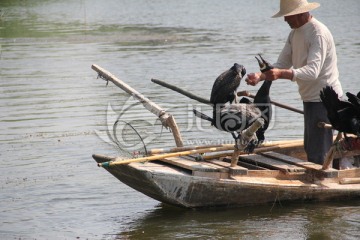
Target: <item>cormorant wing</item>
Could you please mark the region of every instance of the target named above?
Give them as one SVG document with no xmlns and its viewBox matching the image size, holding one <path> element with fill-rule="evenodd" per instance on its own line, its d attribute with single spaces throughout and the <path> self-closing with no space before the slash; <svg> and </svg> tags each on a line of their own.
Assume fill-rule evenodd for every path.
<svg viewBox="0 0 360 240">
<path fill-rule="evenodd" d="M 223 72 L 215 81 L 213 85 L 211 94 L 210 98 L 210 102 L 214 104 L 216 103 L 220 103 L 218 99 L 227 99 L 227 96 L 232 93 L 239 87 L 241 79 L 240 77 L 237 73 L 232 70 L 226 70 L 228 71 Z"/>
<path fill-rule="evenodd" d="M 360 99 L 355 95 L 349 92 L 346 93 L 346 94 L 350 103 L 352 103 L 357 112 L 357 115 L 358 113 L 360 117 Z"/>
</svg>

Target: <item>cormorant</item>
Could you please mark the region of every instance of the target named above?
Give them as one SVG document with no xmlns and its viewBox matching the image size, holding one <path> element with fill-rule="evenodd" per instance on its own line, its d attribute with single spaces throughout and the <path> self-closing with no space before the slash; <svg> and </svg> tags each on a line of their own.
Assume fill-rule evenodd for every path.
<svg viewBox="0 0 360 240">
<path fill-rule="evenodd" d="M 341 100 L 337 94 L 331 86 L 326 86 L 320 93 L 320 97 L 324 105 L 327 110 L 327 115 L 331 124 L 333 128 L 345 134 L 348 133 L 356 135 L 360 138 L 360 91 L 357 96 L 349 92 L 345 93 L 349 101 Z"/>
<path fill-rule="evenodd" d="M 245 151 L 252 152 L 257 145 L 265 139 L 264 133 L 268 127 L 271 117 L 271 104 L 269 95 L 269 91 L 271 86 L 272 81 L 264 81 L 264 82 L 258 91 L 254 99 L 254 103 L 244 100 L 239 103 L 224 105 L 224 101 L 220 102 L 213 101 L 213 116 L 212 118 L 204 114 L 199 112 L 194 109 L 193 111 L 195 115 L 211 122 L 211 124 L 220 130 L 230 132 L 233 136 L 235 140 L 239 138 L 242 131 L 246 129 L 255 121 L 260 117 L 264 119 L 265 123 L 256 133 L 259 142 L 250 142 Z M 267 71 L 273 67 L 259 55 L 261 60 L 257 58 L 261 71 Z M 223 92 L 224 95 L 229 96 L 233 92 Z M 220 99 L 219 97 L 214 99 Z M 234 134 L 237 133 L 237 136 Z"/>
<path fill-rule="evenodd" d="M 264 81 L 262 85 L 255 96 L 253 104 L 254 103 L 261 111 L 262 117 L 265 121 L 265 123 L 262 128 L 259 129 L 256 133 L 259 142 L 264 142 L 265 138 L 264 134 L 268 127 L 271 119 L 272 117 L 272 111 L 270 95 L 270 88 L 272 84 L 272 81 L 270 81 L 264 80 Z M 261 55 L 259 53 L 260 60 L 256 56 L 255 58 L 257 59 L 260 69 L 261 72 L 265 72 L 271 69 L 273 69 L 273 67 L 270 63 L 263 59 Z"/>
<path fill-rule="evenodd" d="M 238 87 L 240 84 L 242 77 L 246 74 L 246 70 L 243 66 L 236 63 L 229 69 L 218 76 L 213 85 L 211 94 L 210 99 L 210 101 L 213 105 L 218 104 L 224 104 L 228 102 L 232 103 L 236 98 L 236 91 Z"/>
</svg>

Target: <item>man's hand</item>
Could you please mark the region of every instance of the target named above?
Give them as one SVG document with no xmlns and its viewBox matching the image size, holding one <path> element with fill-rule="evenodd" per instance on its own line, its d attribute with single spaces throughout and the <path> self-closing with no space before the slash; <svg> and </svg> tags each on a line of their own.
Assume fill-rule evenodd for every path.
<svg viewBox="0 0 360 240">
<path fill-rule="evenodd" d="M 283 79 L 287 79 L 292 80 L 294 75 L 293 76 L 293 71 L 290 69 L 282 69 L 274 68 L 262 73 L 261 72 L 255 73 L 251 73 L 247 74 L 247 78 L 245 80 L 249 86 L 250 85 L 254 86 L 256 85 L 261 81 L 263 80 L 272 81 L 276 80 L 280 78 Z"/>
<path fill-rule="evenodd" d="M 271 81 L 281 78 L 282 73 L 282 69 L 274 68 L 269 70 L 265 72 L 264 71 L 265 78 L 266 80 Z"/>
<path fill-rule="evenodd" d="M 279 78 L 284 79 L 292 80 L 294 76 L 292 69 L 282 69 L 274 68 L 265 72 L 264 71 L 265 78 L 266 80 L 271 81 L 279 79 Z"/>
<path fill-rule="evenodd" d="M 262 79 L 263 81 L 262 76 L 262 75 L 265 76 L 260 72 L 256 73 L 253 73 L 247 74 L 247 78 L 245 80 L 249 86 L 250 85 L 254 86 L 257 85 Z"/>
</svg>

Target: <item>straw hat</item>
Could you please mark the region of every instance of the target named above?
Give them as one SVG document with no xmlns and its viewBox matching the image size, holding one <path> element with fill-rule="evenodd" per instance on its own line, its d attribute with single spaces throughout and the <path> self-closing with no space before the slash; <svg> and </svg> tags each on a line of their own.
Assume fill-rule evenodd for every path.
<svg viewBox="0 0 360 240">
<path fill-rule="evenodd" d="M 289 16 L 298 14 L 310 11 L 320 6 L 320 4 L 315 2 L 311 3 L 308 3 L 307 0 L 280 0 L 280 11 L 271 17 L 273 18 L 285 16 Z"/>
</svg>

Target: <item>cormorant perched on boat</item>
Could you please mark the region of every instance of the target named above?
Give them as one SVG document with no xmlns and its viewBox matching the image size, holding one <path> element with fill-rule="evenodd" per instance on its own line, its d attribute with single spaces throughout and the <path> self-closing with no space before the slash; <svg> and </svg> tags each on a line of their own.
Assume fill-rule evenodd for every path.
<svg viewBox="0 0 360 240">
<path fill-rule="evenodd" d="M 261 111 L 262 117 L 265 121 L 265 123 L 262 128 L 259 129 L 256 133 L 259 142 L 264 142 L 265 138 L 264 134 L 268 127 L 272 116 L 272 112 L 270 94 L 270 88 L 272 84 L 272 81 L 270 81 L 264 80 L 264 81 L 262 85 L 255 96 L 253 104 L 254 103 Z M 256 56 L 255 58 L 257 59 L 260 69 L 261 72 L 265 72 L 273 68 L 273 67 L 270 63 L 263 59 L 261 55 L 259 53 L 260 60 Z"/>
<path fill-rule="evenodd" d="M 348 101 L 341 100 L 331 86 L 326 86 L 320 93 L 320 97 L 324 105 L 327 110 L 327 115 L 332 126 L 332 127 L 340 132 L 343 132 L 346 137 L 346 133 L 350 133 L 356 135 L 360 138 L 360 91 L 357 96 L 349 92 L 345 93 L 348 98 Z"/>
<path fill-rule="evenodd" d="M 268 127 L 272 115 L 270 98 L 269 96 L 269 92 L 272 82 L 270 81 L 264 81 L 264 82 L 258 91 L 254 99 L 253 103 L 246 101 L 242 101 L 242 103 L 223 105 L 223 103 L 213 102 L 213 116 L 212 118 L 204 114 L 199 112 L 194 109 L 193 111 L 195 115 L 211 122 L 214 126 L 220 130 L 230 132 L 236 140 L 240 137 L 242 131 L 249 127 L 255 120 L 261 117 L 265 120 L 264 126 L 257 131 L 256 134 L 258 140 L 257 144 L 253 142 L 248 145 L 247 151 L 251 153 L 258 143 L 265 140 L 264 133 Z M 261 60 L 257 58 L 261 71 L 267 71 L 273 67 L 259 55 Z M 235 134 L 236 131 L 237 137 Z"/>
<path fill-rule="evenodd" d="M 210 101 L 213 105 L 218 104 L 224 104 L 228 102 L 232 103 L 236 98 L 236 91 L 238 87 L 240 84 L 242 77 L 246 74 L 246 70 L 243 66 L 236 63 L 230 68 L 230 69 L 222 73 L 222 74 L 218 76 L 213 85 L 211 94 L 210 99 Z"/>
<path fill-rule="evenodd" d="M 196 116 L 211 122 L 211 124 L 220 130 L 232 133 L 236 132 L 240 135 L 241 131 L 249 127 L 257 118 L 261 117 L 261 110 L 254 104 L 237 103 L 239 104 L 230 104 L 226 106 L 222 107 L 214 107 L 213 112 L 213 118 L 210 117 L 194 109 L 193 111 Z"/>
</svg>

